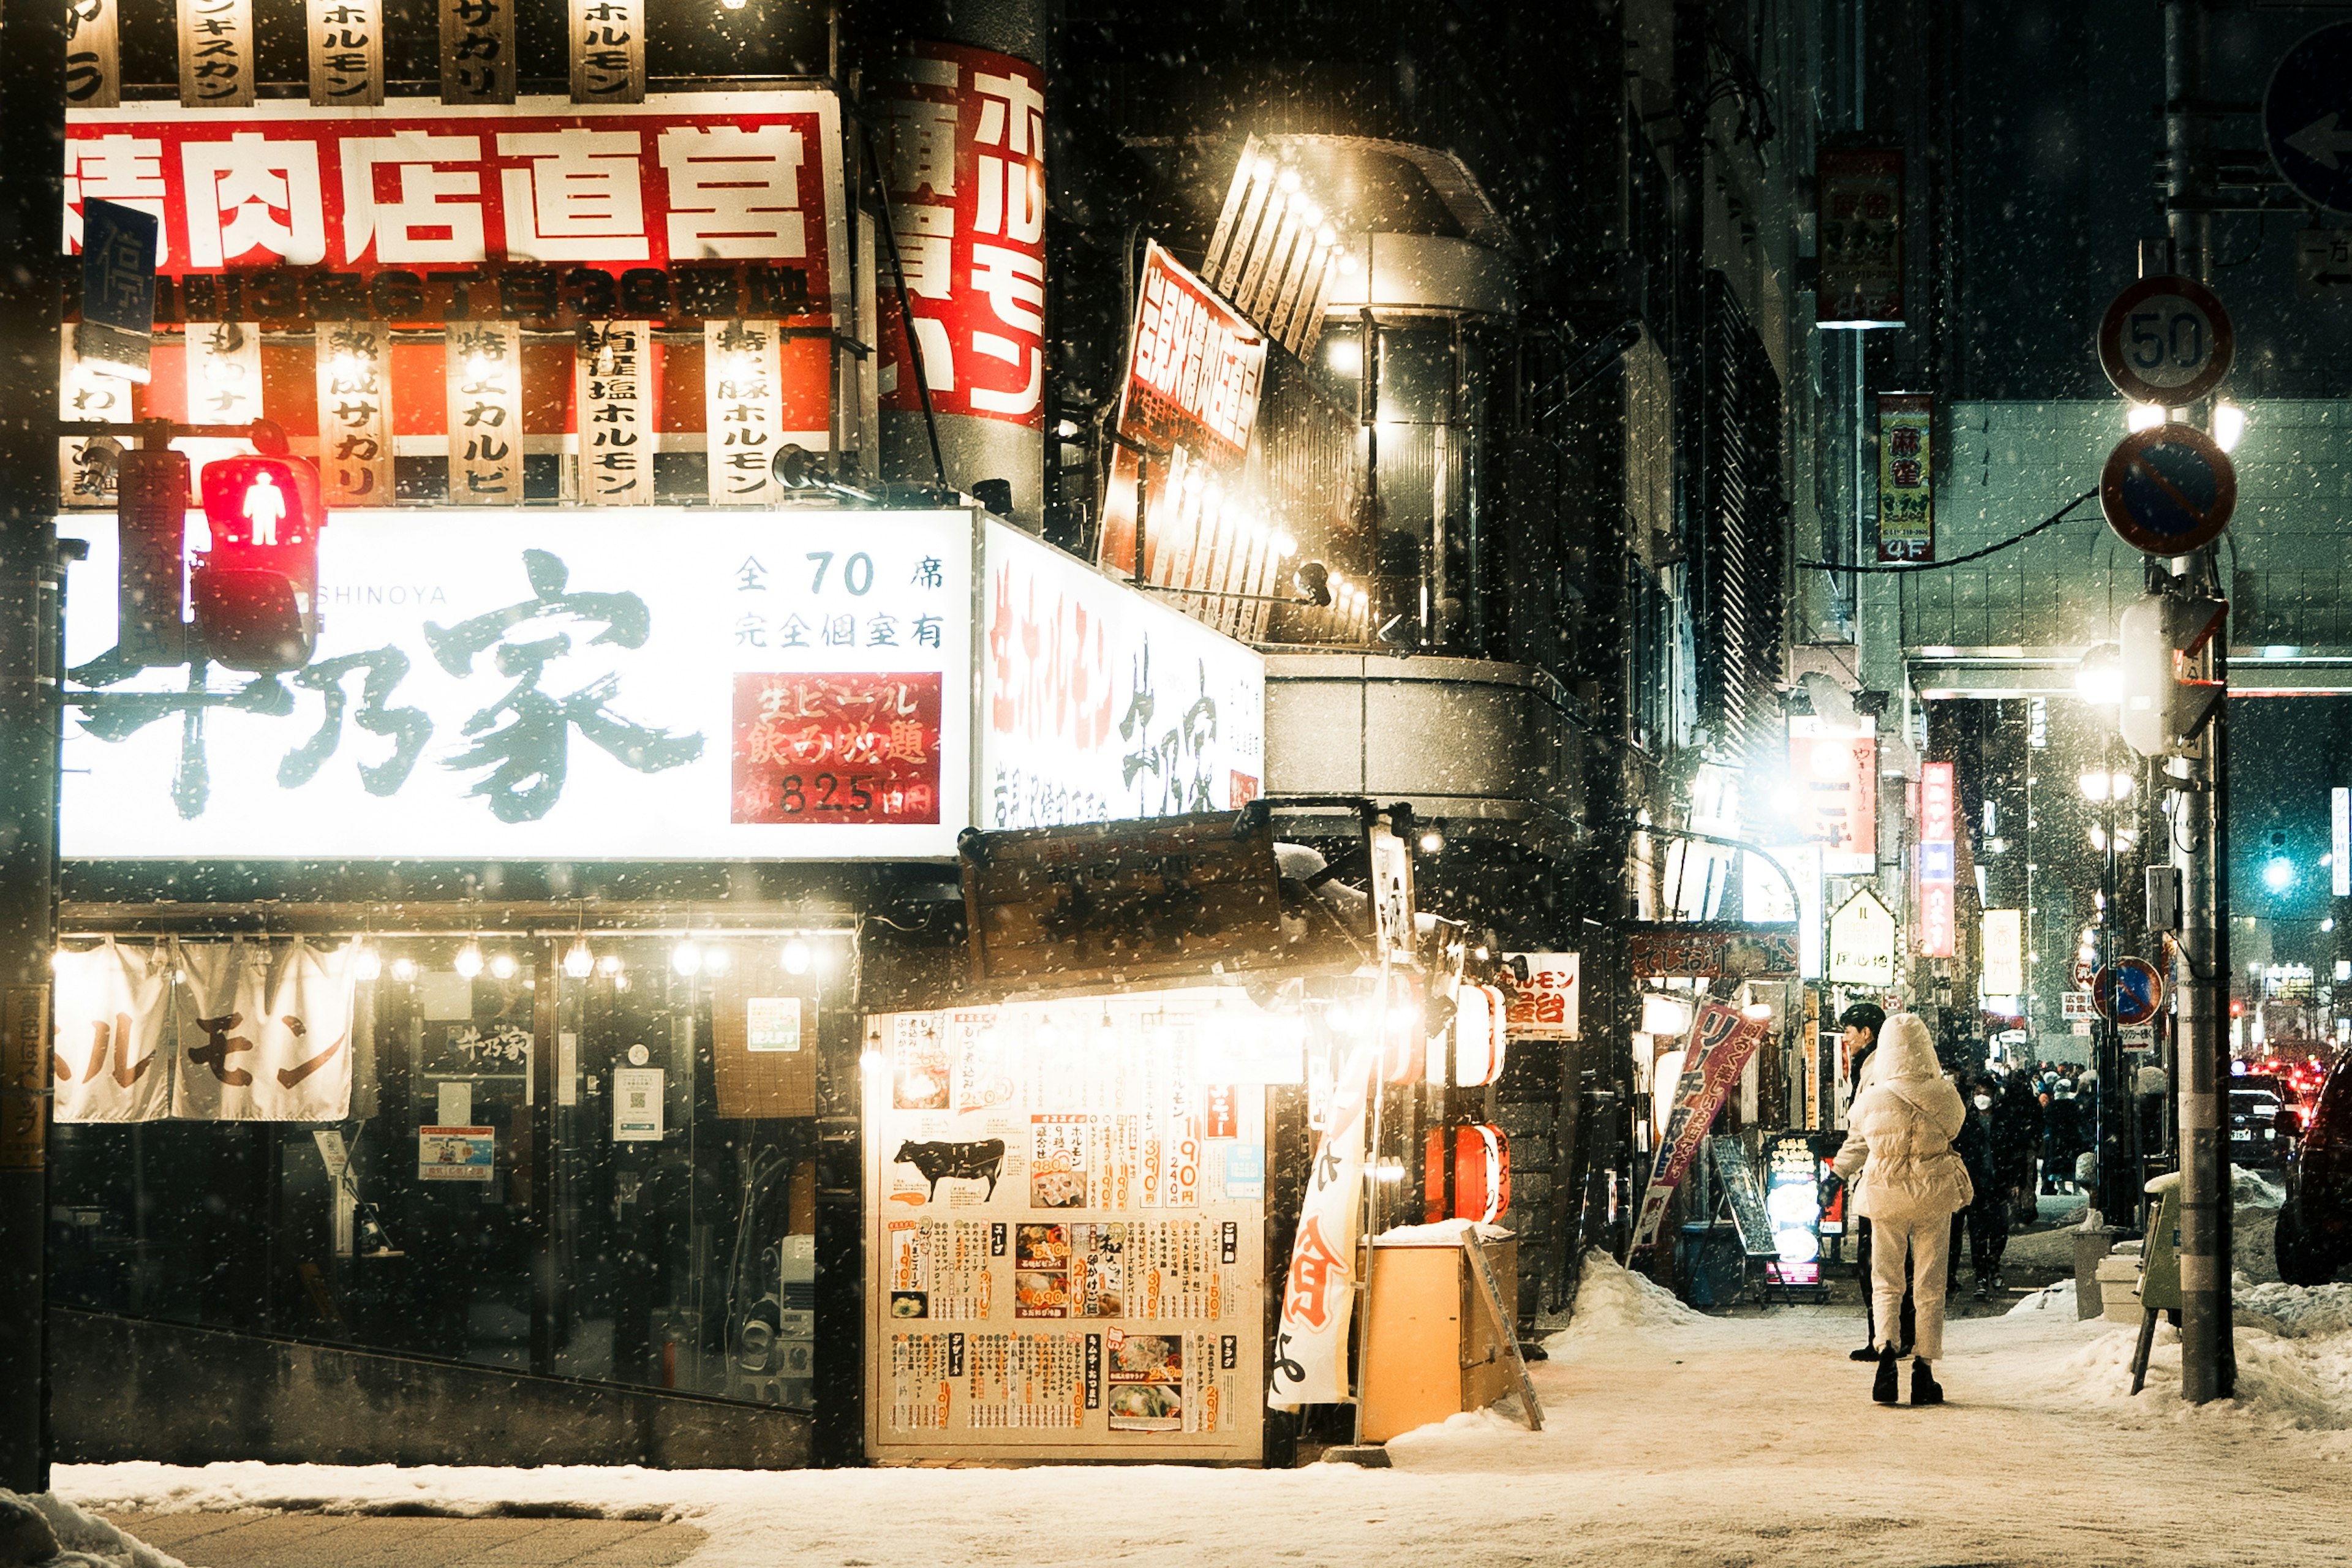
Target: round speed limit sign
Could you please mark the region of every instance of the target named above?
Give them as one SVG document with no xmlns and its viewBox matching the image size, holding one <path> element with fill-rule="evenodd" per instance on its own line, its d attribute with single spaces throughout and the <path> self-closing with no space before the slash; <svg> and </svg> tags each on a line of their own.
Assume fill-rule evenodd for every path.
<svg viewBox="0 0 2352 1568">
<path fill-rule="evenodd" d="M 2122 290 L 2109 306 L 2101 322 L 2097 347 L 2105 373 L 2118 390 L 2134 401 L 2175 408 L 2200 399 L 2228 377 L 2234 355 L 2234 332 L 2226 310 L 2211 291 L 2197 281 L 2178 275 L 2143 279 Z"/>
</svg>

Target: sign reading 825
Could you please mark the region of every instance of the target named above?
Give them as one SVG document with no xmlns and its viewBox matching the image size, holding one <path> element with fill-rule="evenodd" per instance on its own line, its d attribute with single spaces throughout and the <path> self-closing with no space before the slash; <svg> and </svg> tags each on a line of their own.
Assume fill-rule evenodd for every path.
<svg viewBox="0 0 2352 1568">
<path fill-rule="evenodd" d="M 2176 407 L 2196 401 L 2220 385 L 2229 374 L 2234 358 L 2234 331 L 2226 309 L 2210 290 L 2190 279 L 2168 275 L 2145 279 L 2124 289 L 2108 306 L 2101 323 L 2097 348 L 2104 371 L 2120 392 L 2136 402 Z"/>
</svg>

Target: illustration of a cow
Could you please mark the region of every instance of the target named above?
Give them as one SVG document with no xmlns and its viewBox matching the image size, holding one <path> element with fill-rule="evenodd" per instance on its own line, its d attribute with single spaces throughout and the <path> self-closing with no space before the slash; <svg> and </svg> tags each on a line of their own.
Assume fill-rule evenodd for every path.
<svg viewBox="0 0 2352 1568">
<path fill-rule="evenodd" d="M 939 1182 L 943 1179 L 985 1180 L 988 1184 L 988 1197 L 992 1199 L 1000 1175 L 1006 1145 L 1001 1138 L 970 1142 L 903 1142 L 892 1163 L 913 1164 L 929 1184 L 929 1197 L 935 1200 Z"/>
</svg>

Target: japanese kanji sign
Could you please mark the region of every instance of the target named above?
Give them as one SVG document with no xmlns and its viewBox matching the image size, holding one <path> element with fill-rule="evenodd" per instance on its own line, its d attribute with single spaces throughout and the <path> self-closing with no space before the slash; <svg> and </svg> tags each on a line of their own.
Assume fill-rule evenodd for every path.
<svg viewBox="0 0 2352 1568">
<path fill-rule="evenodd" d="M 1286 1272 L 1266 1400 L 1272 1408 L 1290 1409 L 1303 1404 L 1333 1403 L 1349 1399 L 1353 1387 L 1349 1366 L 1349 1331 L 1353 1315 L 1370 1101 L 1378 1053 L 1371 1047 L 1359 1047 L 1337 1074 L 1329 1118 L 1314 1152 L 1289 1265 Z"/>
<path fill-rule="evenodd" d="M 1933 398 L 1927 395 L 1894 394 L 1879 395 L 1878 559 L 1882 562 L 1933 562 L 1934 556 L 1931 447 Z"/>
<path fill-rule="evenodd" d="M 184 107 L 211 109 L 250 108 L 255 102 L 257 48 L 251 0 L 178 0 L 180 102 Z"/>
<path fill-rule="evenodd" d="M 1529 952 L 1506 955 L 1527 960 L 1528 980 L 1517 985 L 1506 1015 L 1507 1034 L 1512 1039 L 1575 1039 L 1580 1037 L 1580 955 L 1577 953 Z"/>
<path fill-rule="evenodd" d="M 592 855 L 604 859 L 948 857 L 971 813 L 973 521 L 968 511 L 864 512 L 778 528 L 772 514 L 672 508 L 541 510 L 344 510 L 320 538 L 320 643 L 309 666 L 281 677 L 190 691 L 186 670 L 149 670 L 115 683 L 109 704 L 69 720 L 62 835 L 68 856 L 144 858 Z M 768 763 L 809 759 L 797 813 L 774 766 L 769 814 L 735 811 L 738 678 L 783 683 L 775 717 L 824 716 L 817 734 L 792 724 L 763 741 Z M 68 603 L 68 660 L 85 665 L 116 642 L 114 596 L 86 595 Z M 89 518 L 93 572 L 111 580 L 118 551 L 113 529 Z M 929 812 L 907 792 L 917 768 L 936 787 Z"/>
<path fill-rule="evenodd" d="M 76 329 L 68 324 L 61 331 L 58 417 L 68 422 L 128 422 L 132 413 L 131 383 L 100 366 L 84 363 L 75 348 Z M 60 490 L 63 506 L 112 505 L 117 488 L 113 468 L 103 462 L 92 461 L 85 437 L 59 437 Z"/>
<path fill-rule="evenodd" d="M 79 108 L 113 108 L 121 101 L 120 0 L 68 0 L 67 14 L 67 47 L 66 94 L 68 106 Z"/>
<path fill-rule="evenodd" d="M 1001 418 L 1037 429 L 1044 421 L 1045 174 L 1044 81 L 1038 68 L 1011 57 L 951 45 L 919 42 L 879 101 L 888 127 L 883 170 L 890 194 L 895 245 L 912 309 L 931 406 L 938 413 Z M 883 404 L 888 408 L 916 412 L 921 405 L 892 288 L 882 290 Z"/>
<path fill-rule="evenodd" d="M 245 424 L 263 416 L 259 333 L 247 324 L 222 321 L 189 322 L 184 339 L 188 358 L 188 413 L 191 422 L 209 424 Z M 322 395 L 321 407 L 331 406 Z"/>
<path fill-rule="evenodd" d="M 379 106 L 383 102 L 384 79 L 382 0 L 306 0 L 306 34 L 309 56 L 310 102 L 315 106 Z"/>
<path fill-rule="evenodd" d="M 91 200 L 85 205 L 85 243 L 82 257 L 82 321 L 75 330 L 76 350 L 87 364 L 107 366 L 112 373 L 143 384 L 150 380 L 156 278 L 155 262 L 159 222 L 152 213 L 106 201 Z"/>
<path fill-rule="evenodd" d="M 231 1121 L 340 1121 L 348 1113 L 352 1079 L 352 1018 L 354 981 L 350 965 L 354 945 L 322 952 L 298 939 L 281 949 L 248 942 L 182 943 L 178 949 L 189 1005 L 177 1012 L 171 1113 L 179 1118 Z"/>
<path fill-rule="evenodd" d="M 441 97 L 445 104 L 513 104 L 516 100 L 518 78 L 514 10 L 510 0 L 439 0 Z"/>
<path fill-rule="evenodd" d="M 383 505 L 393 500 L 394 450 L 389 376 L 390 331 L 382 324 L 367 321 L 320 322 L 315 334 L 319 395 L 320 466 L 323 502 L 331 508 Z M 257 387 L 254 416 L 261 416 Z"/>
<path fill-rule="evenodd" d="M 1150 582 L 1201 589 L 1209 594 L 1266 594 L 1276 558 L 1273 531 L 1234 494 L 1254 430 L 1266 352 L 1265 337 L 1154 243 L 1146 247 L 1118 422 L 1120 435 L 1169 454 L 1151 460 L 1147 485 L 1146 576 Z M 1138 453 L 1123 445 L 1113 452 L 1099 560 L 1106 568 L 1131 577 L 1135 571 Z M 1210 596 L 1198 605 L 1204 620 L 1240 632 L 1255 612 L 1244 605 Z"/>
<path fill-rule="evenodd" d="M 1826 326 L 1859 328 L 1898 326 L 1904 323 L 1904 153 L 1898 149 L 1844 148 L 1821 150 L 1817 160 L 1818 238 L 1817 322 Z"/>
<path fill-rule="evenodd" d="M 709 499 L 715 504 L 765 504 L 778 494 L 772 461 L 783 441 L 779 323 L 773 320 L 710 321 L 705 324 L 705 386 Z"/>
<path fill-rule="evenodd" d="M 1038 827 L 1237 808 L 1263 792 L 1265 662 L 1257 653 L 999 521 L 987 526 L 982 755 L 985 826 L 992 829 Z"/>
<path fill-rule="evenodd" d="M 941 820 L 940 677 L 935 674 L 737 674 L 735 680 L 730 821 L 788 825 L 802 818 L 856 826 L 894 823 L 934 824 Z"/>
<path fill-rule="evenodd" d="M 655 500 L 651 323 L 622 321 L 597 329 L 576 360 L 575 395 L 579 433 L 579 498 L 590 505 L 646 505 Z"/>
<path fill-rule="evenodd" d="M 1918 903 L 1918 945 L 1922 957 L 1954 957 L 1957 939 L 1957 857 L 1956 850 L 1957 799 L 1954 764 L 1945 761 L 1922 763 L 1918 793 L 1919 819 L 1918 840 L 1915 847 L 1915 868 Z"/>
<path fill-rule="evenodd" d="M 467 321 L 449 325 L 446 347 L 448 494 L 454 503 L 513 504 L 522 500 L 522 377 L 520 328 L 513 322 Z"/>
<path fill-rule="evenodd" d="M 161 271 L 172 278 L 314 267 L 367 280 L 544 263 L 547 274 L 492 293 L 511 316 L 556 314 L 560 277 L 569 307 L 590 318 L 670 313 L 669 281 L 629 275 L 693 261 L 751 263 L 769 298 L 801 297 L 812 311 L 834 310 L 848 286 L 836 100 L 819 91 L 661 95 L 640 106 L 530 99 L 514 108 L 406 100 L 363 118 L 277 100 L 229 115 L 172 115 L 151 104 L 70 112 L 66 152 L 67 247 L 80 246 L 84 199 L 111 200 L 162 217 Z M 730 301 L 679 314 L 739 315 L 743 305 Z M 658 309 L 630 309 L 658 283 Z M 399 319 L 434 319 L 422 306 Z"/>
<path fill-rule="evenodd" d="M 1864 717 L 1858 729 L 1843 729 L 1818 716 L 1800 715 L 1789 719 L 1789 783 L 1795 804 L 1794 815 L 1806 842 L 1821 845 L 1823 872 L 1832 875 L 1864 875 L 1874 871 L 1876 862 L 1876 742 L 1874 721 Z"/>
</svg>

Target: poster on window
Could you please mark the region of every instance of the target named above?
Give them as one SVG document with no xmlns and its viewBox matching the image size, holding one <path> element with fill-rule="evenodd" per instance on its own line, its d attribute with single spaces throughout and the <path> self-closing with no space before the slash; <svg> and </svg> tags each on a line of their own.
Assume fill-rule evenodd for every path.
<svg viewBox="0 0 2352 1568">
<path fill-rule="evenodd" d="M 1203 989 L 869 1017 L 866 1049 L 889 1091 L 866 1096 L 871 1325 L 867 1447 L 874 1458 L 1255 1458 L 1259 1453 L 1265 1106 L 1262 1088 L 1211 1083 L 1207 1037 L 1276 1026 L 1248 998 Z"/>
</svg>

